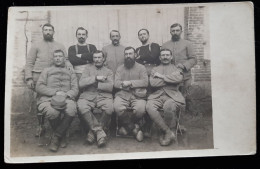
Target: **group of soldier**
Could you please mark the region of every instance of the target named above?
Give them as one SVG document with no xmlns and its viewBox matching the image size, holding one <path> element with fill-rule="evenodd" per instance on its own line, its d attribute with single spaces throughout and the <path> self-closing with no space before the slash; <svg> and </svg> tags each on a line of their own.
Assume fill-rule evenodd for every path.
<svg viewBox="0 0 260 169">
<path fill-rule="evenodd" d="M 25 79 L 28 87 L 37 92 L 37 110 L 39 123 L 42 123 L 42 114 L 49 120 L 53 133 L 49 149 L 54 152 L 58 151 L 75 116 L 77 113 L 82 125 L 87 126 L 86 135 L 86 141 L 90 144 L 97 143 L 98 148 L 106 145 L 110 129 L 112 112 L 116 113 L 117 120 L 120 125 L 118 131 L 122 135 L 133 135 L 137 141 L 142 141 L 147 134 L 147 130 L 152 122 L 156 124 L 160 131 L 159 143 L 163 146 L 170 145 L 176 138 L 174 131 L 176 127 L 178 111 L 185 106 L 185 88 L 190 85 L 191 79 L 191 69 L 196 63 L 196 58 L 192 47 L 191 42 L 180 38 L 182 31 L 182 26 L 177 23 L 171 25 L 170 32 L 172 36 L 171 40 L 165 43 L 161 47 L 156 43 L 149 42 L 149 31 L 145 29 L 138 30 L 138 37 L 142 45 L 136 49 L 132 47 L 125 47 L 120 44 L 121 33 L 116 30 L 112 30 L 109 35 L 112 43 L 99 50 L 92 44 L 87 44 L 88 31 L 80 26 L 76 31 L 77 44 L 69 47 L 68 52 L 68 57 L 65 47 L 53 39 L 54 31 L 54 27 L 48 23 L 42 26 L 43 40 L 32 45 L 26 60 L 25 73 Z M 40 125 L 35 135 L 39 136 L 43 134 L 44 128 Z M 95 114 L 98 110 L 102 112 L 98 120 Z M 145 124 L 141 123 L 145 120 Z"/>
</svg>

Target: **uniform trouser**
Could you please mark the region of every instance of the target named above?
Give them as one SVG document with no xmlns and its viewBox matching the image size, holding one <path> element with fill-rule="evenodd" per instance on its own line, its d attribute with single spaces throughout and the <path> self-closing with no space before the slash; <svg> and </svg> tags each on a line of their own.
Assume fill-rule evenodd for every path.
<svg viewBox="0 0 260 169">
<path fill-rule="evenodd" d="M 46 118 L 52 120 L 57 118 L 60 117 L 60 113 L 61 113 L 59 110 L 52 108 L 50 101 L 46 102 L 44 102 L 39 104 L 38 109 L 43 115 L 45 115 Z M 68 99 L 66 101 L 67 105 L 66 103 L 66 109 L 64 110 L 64 114 L 68 115 L 69 116 L 74 117 L 77 111 L 76 105 L 75 101 Z"/>
<path fill-rule="evenodd" d="M 66 104 L 67 102 L 65 110 L 60 111 L 51 107 L 50 101 L 39 104 L 38 108 L 39 112 L 40 110 L 44 116 L 49 120 L 55 135 L 59 137 L 63 137 L 68 128 L 70 127 L 71 123 L 72 122 L 77 110 L 75 101 L 68 99 L 66 100 Z M 64 116 L 62 120 L 59 119 L 62 111 L 63 114 L 64 112 Z"/>
<path fill-rule="evenodd" d="M 146 109 L 148 114 L 152 120 L 161 130 L 165 131 L 171 128 L 175 128 L 176 127 L 177 113 L 177 112 L 182 105 L 179 103 L 175 101 L 167 95 L 166 94 L 157 98 L 148 100 L 147 102 Z M 160 109 L 163 108 L 163 112 L 161 115 L 161 112 L 157 109 Z"/>
<path fill-rule="evenodd" d="M 97 98 L 91 101 L 84 99 L 79 99 L 78 102 L 77 102 L 80 115 L 85 122 L 94 133 L 98 133 L 96 132 L 101 131 L 104 129 L 105 131 L 109 129 L 110 122 L 112 113 L 114 111 L 113 104 L 113 99 L 111 98 L 106 98 L 102 97 L 104 98 Z M 93 113 L 93 109 L 96 108 L 103 110 L 102 111 L 102 115 L 99 121 L 96 118 Z"/>
<path fill-rule="evenodd" d="M 119 119 L 119 122 L 123 124 L 128 125 L 123 121 L 129 121 L 129 123 L 137 123 L 141 120 L 145 113 L 145 109 L 146 101 L 142 99 L 137 99 L 131 96 L 129 100 L 124 99 L 120 97 L 116 97 L 114 101 L 114 105 L 115 111 Z M 128 117 L 126 113 L 127 107 L 131 107 L 133 111 L 132 112 L 131 117 Z M 128 119 L 126 118 L 130 118 L 130 120 Z"/>
</svg>

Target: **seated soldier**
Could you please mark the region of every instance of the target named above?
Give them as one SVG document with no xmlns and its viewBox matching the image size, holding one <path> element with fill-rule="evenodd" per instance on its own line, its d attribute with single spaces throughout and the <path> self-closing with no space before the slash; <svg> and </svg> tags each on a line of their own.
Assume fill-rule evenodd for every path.
<svg viewBox="0 0 260 169">
<path fill-rule="evenodd" d="M 63 50 L 55 50 L 53 54 L 53 61 L 54 65 L 48 68 L 44 69 L 39 78 L 36 85 L 36 91 L 40 96 L 37 104 L 38 106 L 38 110 L 44 114 L 49 121 L 52 128 L 54 132 L 49 148 L 52 151 L 56 152 L 60 145 L 61 140 L 70 126 L 77 111 L 76 107 L 75 98 L 78 93 L 78 86 L 76 74 L 72 72 L 65 68 L 65 58 Z M 64 111 L 61 111 L 62 107 L 55 107 L 51 104 L 52 98 L 56 101 L 60 100 L 58 96 L 63 96 L 66 106 L 64 107 Z M 61 121 L 60 117 L 61 112 L 65 114 Z"/>
<path fill-rule="evenodd" d="M 152 120 L 159 128 L 161 130 L 160 143 L 162 146 L 166 146 L 170 144 L 176 137 L 174 133 L 171 129 L 175 129 L 177 124 L 177 111 L 183 106 L 185 106 L 185 100 L 181 93 L 178 91 L 179 86 L 182 82 L 183 78 L 183 74 L 181 69 L 178 69 L 175 65 L 171 64 L 172 57 L 172 52 L 168 49 L 162 49 L 160 52 L 160 56 L 161 64 L 158 66 L 152 69 L 150 79 L 150 83 L 152 87 L 156 87 L 158 89 L 149 95 L 147 103 L 146 108 L 148 114 Z M 158 110 L 158 109 L 163 108 L 163 118 Z"/>
<path fill-rule="evenodd" d="M 119 90 L 115 95 L 114 105 L 115 111 L 118 117 L 118 122 L 122 124 L 122 126 L 119 130 L 120 135 L 127 135 L 131 133 L 135 136 L 138 141 L 143 141 L 143 133 L 140 129 L 140 121 L 143 117 L 145 113 L 146 97 L 146 88 L 148 85 L 148 76 L 145 67 L 135 61 L 136 53 L 134 47 L 127 47 L 124 51 L 124 55 L 125 57 L 123 65 L 119 66 L 116 72 L 115 79 L 115 83 L 114 87 Z M 127 112 L 127 107 L 131 107 L 133 110 L 130 118 Z"/>
<path fill-rule="evenodd" d="M 95 142 L 95 137 L 100 148 L 105 145 L 107 141 L 107 133 L 105 133 L 109 131 L 109 126 L 112 112 L 114 111 L 113 106 L 113 98 L 112 94 L 113 86 L 113 73 L 110 69 L 106 68 L 103 64 L 105 60 L 103 52 L 99 50 L 93 53 L 93 64 L 89 64 L 83 72 L 81 77 L 79 81 L 79 87 L 82 92 L 77 103 L 78 105 L 79 112 L 84 122 L 88 125 L 90 129 L 87 136 L 86 141 L 91 144 Z M 104 112 L 103 113 L 99 121 L 96 118 L 93 111 L 96 107 Z"/>
</svg>

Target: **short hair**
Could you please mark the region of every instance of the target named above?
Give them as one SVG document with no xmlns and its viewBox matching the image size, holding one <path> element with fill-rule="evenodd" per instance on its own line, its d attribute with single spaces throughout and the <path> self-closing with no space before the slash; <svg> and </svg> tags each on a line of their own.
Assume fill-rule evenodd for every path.
<svg viewBox="0 0 260 169">
<path fill-rule="evenodd" d="M 103 58 L 105 58 L 105 57 L 104 53 L 100 50 L 96 50 L 93 54 L 93 57 L 95 53 L 96 54 L 102 53 Z"/>
<path fill-rule="evenodd" d="M 133 49 L 135 54 L 136 52 L 135 48 L 134 48 L 130 46 L 126 47 L 124 50 L 124 54 L 126 50 L 128 50 Z"/>
<path fill-rule="evenodd" d="M 168 49 L 165 48 L 160 50 L 160 54 L 161 56 L 161 52 L 164 51 L 169 51 L 172 56 L 172 51 Z"/>
<path fill-rule="evenodd" d="M 182 31 L 182 27 L 179 23 L 175 23 L 171 25 L 170 28 L 178 27 L 178 25 L 181 29 Z"/>
<path fill-rule="evenodd" d="M 44 27 L 48 26 L 46 27 L 52 27 L 52 28 L 54 32 L 54 26 L 49 23 L 44 24 L 42 27 L 42 31 L 44 28 Z"/>
<path fill-rule="evenodd" d="M 88 33 L 88 32 L 85 28 L 81 27 L 78 27 L 76 31 L 76 37 L 77 35 L 78 30 L 85 30 L 86 32 L 86 36 Z"/>
<path fill-rule="evenodd" d="M 138 37 L 140 32 L 141 31 L 143 30 L 146 31 L 149 36 L 149 31 L 146 29 L 143 28 L 139 30 L 138 33 Z"/>
<path fill-rule="evenodd" d="M 59 49 L 57 51 L 56 49 L 53 53 L 53 57 L 54 55 L 54 53 L 62 53 L 64 57 L 65 55 L 65 54 L 63 50 Z"/>
<path fill-rule="evenodd" d="M 112 30 L 110 33 L 110 38 L 111 36 L 112 31 L 113 32 L 117 32 L 121 38 L 120 32 L 117 30 Z"/>
</svg>

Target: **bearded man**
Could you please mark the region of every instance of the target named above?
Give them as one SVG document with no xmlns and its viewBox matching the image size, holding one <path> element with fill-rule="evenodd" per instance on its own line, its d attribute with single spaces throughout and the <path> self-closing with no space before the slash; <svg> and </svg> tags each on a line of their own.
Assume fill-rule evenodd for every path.
<svg viewBox="0 0 260 169">
<path fill-rule="evenodd" d="M 124 51 L 124 55 L 125 57 L 123 65 L 119 66 L 116 72 L 115 78 L 115 82 L 114 87 L 119 90 L 115 95 L 114 104 L 114 108 L 118 118 L 119 123 L 121 124 L 121 128 L 119 129 L 119 133 L 123 135 L 133 134 L 138 141 L 143 141 L 143 133 L 140 128 L 140 121 L 145 114 L 146 96 L 146 88 L 148 85 L 148 76 L 145 67 L 135 61 L 136 53 L 135 49 L 132 47 L 127 47 Z M 131 114 L 126 110 L 129 106 L 132 110 Z"/>
</svg>

